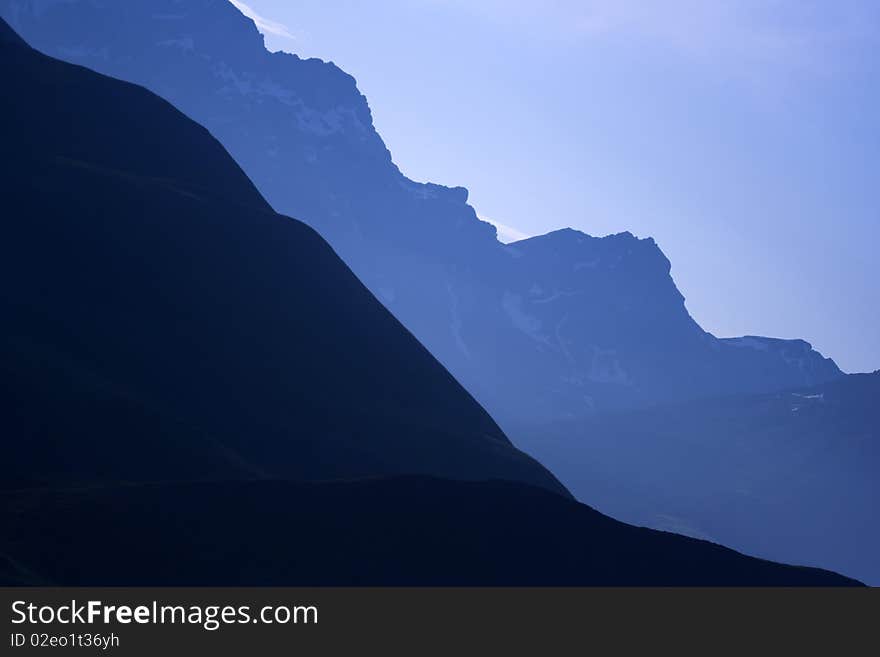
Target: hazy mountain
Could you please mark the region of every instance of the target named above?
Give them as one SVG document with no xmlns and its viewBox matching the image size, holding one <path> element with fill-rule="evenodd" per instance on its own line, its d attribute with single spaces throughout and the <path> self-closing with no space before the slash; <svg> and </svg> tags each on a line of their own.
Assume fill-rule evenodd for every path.
<svg viewBox="0 0 880 657">
<path fill-rule="evenodd" d="M 487 415 L 367 291 L 311 228 L 273 213 L 233 161 L 205 130 L 145 90 L 39 54 L 14 40 L 0 24 L 0 68 L 8 95 L 0 108 L 0 136 L 4 145 L 2 275 L 2 435 L 0 581 L 10 584 L 478 584 L 701 584 L 850 585 L 853 581 L 825 571 L 772 564 L 697 540 L 624 525 L 571 500 L 547 471 L 512 447 Z M 376 478 L 376 474 L 433 473 L 455 478 L 508 478 L 471 484 L 420 477 Z M 369 480 L 295 484 L 281 479 L 330 479 L 368 475 Z"/>
<path fill-rule="evenodd" d="M 738 489 L 734 478 L 761 478 L 766 468 L 760 446 L 774 426 L 788 435 L 770 462 L 784 469 L 789 448 L 795 461 L 799 426 L 753 412 L 745 394 L 793 389 L 839 378 L 839 369 L 804 342 L 752 337 L 719 340 L 703 331 L 690 317 L 670 275 L 670 264 L 653 240 L 640 240 L 627 233 L 597 239 L 568 229 L 505 246 L 496 241 L 493 227 L 478 220 L 463 189 L 416 183 L 401 174 L 372 125 L 369 109 L 354 80 L 332 64 L 266 51 L 254 25 L 224 0 L 129 0 L 121 3 L 84 0 L 0 0 L 0 11 L 43 51 L 149 87 L 207 126 L 237 160 L 272 204 L 316 227 L 379 298 L 528 449 L 554 466 L 579 496 L 624 519 L 711 536 L 747 550 L 781 559 L 821 564 L 870 578 L 873 572 L 862 565 L 871 541 L 844 542 L 844 536 L 862 536 L 852 523 L 830 542 L 810 537 L 815 528 L 828 526 L 808 502 L 784 492 L 784 481 L 750 506 L 730 492 Z M 802 499 L 821 498 L 829 480 L 841 481 L 831 464 L 849 458 L 845 441 L 837 441 L 837 427 L 819 424 L 812 435 L 834 452 L 801 471 Z M 674 405 L 643 415 L 610 414 L 584 420 L 590 413 L 738 394 L 732 411 L 713 415 L 716 403 Z M 840 486 L 825 500 L 846 499 L 853 511 L 839 514 L 840 522 L 855 521 L 872 499 L 858 481 Z M 732 431 L 740 412 L 754 421 L 714 457 L 712 444 L 690 443 Z M 617 438 L 620 425 L 638 435 L 643 452 Z M 677 466 L 699 454 L 704 463 L 685 474 Z M 228 462 L 220 457 L 199 463 L 210 474 Z M 657 430 L 670 416 L 682 425 L 673 432 Z M 127 466 L 152 463 L 144 455 Z M 133 436 L 142 419 L 129 422 Z M 206 427 L 203 440 L 216 440 Z"/>
<path fill-rule="evenodd" d="M 321 479 L 417 473 L 464 478 L 521 480 L 565 492 L 549 472 L 513 447 L 491 418 L 369 292 L 311 228 L 275 214 L 226 151 L 206 130 L 145 89 L 46 57 L 22 45 L 4 43 L 1 67 L 6 93 L 0 112 L 0 135 L 3 145 L 3 238 L 0 242 L 0 276 L 5 283 L 2 299 L 3 449 L 0 478 L 3 487 L 225 477 Z"/>
<path fill-rule="evenodd" d="M 877 521 L 877 505 L 880 500 L 880 374 L 849 375 L 821 385 L 777 393 L 727 397 L 624 413 L 600 413 L 589 419 L 536 426 L 529 439 L 524 431 L 522 444 L 553 470 L 577 497 L 624 521 L 707 538 L 762 557 L 829 568 L 880 585 L 880 528 Z"/>
<path fill-rule="evenodd" d="M 669 273 L 669 263 L 652 239 L 640 240 L 627 233 L 599 239 L 569 229 L 506 246 L 496 240 L 494 227 L 478 220 L 464 189 L 412 182 L 399 171 L 373 126 L 370 111 L 353 78 L 330 63 L 267 51 L 253 23 L 225 0 L 128 0 L 120 3 L 85 0 L 0 0 L 0 13 L 36 47 L 49 54 L 148 87 L 206 126 L 227 148 L 275 208 L 315 226 L 371 290 L 499 421 L 513 431 L 522 422 L 580 416 L 598 410 L 729 393 L 772 391 L 829 380 L 841 372 L 804 342 L 759 339 L 719 340 L 702 330 L 690 317 Z"/>
</svg>

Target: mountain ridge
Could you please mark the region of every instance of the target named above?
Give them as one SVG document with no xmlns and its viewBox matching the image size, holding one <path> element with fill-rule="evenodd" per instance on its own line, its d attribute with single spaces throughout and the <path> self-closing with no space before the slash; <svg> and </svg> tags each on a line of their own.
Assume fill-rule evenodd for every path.
<svg viewBox="0 0 880 657">
<path fill-rule="evenodd" d="M 0 582 L 16 585 L 198 585 L 637 584 L 855 586 L 858 582 L 827 571 L 771 563 L 693 539 L 625 525 L 575 501 L 548 471 L 512 446 L 491 418 L 367 290 L 312 228 L 271 211 L 231 158 L 204 130 L 149 91 L 4 41 L 0 46 L 0 72 L 12 93 L 0 109 L 0 130 L 6 162 L 0 277 L 5 282 L 0 367 L 3 459 L 0 463 Z"/>
<path fill-rule="evenodd" d="M 270 481 L 155 484 L 98 489 L 0 493 L 0 519 L 16 532 L 0 539 L 0 582 L 8 585 L 117 586 L 160 585 L 217 586 L 621 586 L 858 586 L 859 582 L 824 570 L 782 565 L 745 556 L 715 544 L 620 523 L 591 508 L 534 487 L 497 481 L 457 482 L 419 477 L 312 483 Z M 111 523 L 117 529 L 96 546 L 78 523 Z M 255 541 L 260 547 L 256 558 L 242 559 L 252 553 Z M 24 508 L 28 513 L 3 511 Z"/>
<path fill-rule="evenodd" d="M 567 256 L 561 259 L 516 256 L 527 250 L 537 252 L 531 239 L 504 245 L 497 241 L 495 227 L 478 219 L 464 188 L 414 182 L 402 174 L 372 123 L 369 106 L 353 78 L 333 64 L 265 50 L 256 26 L 229 3 L 210 0 L 131 0 L 122 6 L 71 0 L 1 0 L 0 13 L 48 53 L 148 87 L 206 125 L 229 150 L 273 206 L 314 226 L 367 286 L 491 413 L 509 432 L 537 417 L 553 420 L 610 409 L 736 392 L 779 390 L 841 376 L 834 362 L 810 352 L 810 368 L 788 361 L 779 350 L 744 351 L 705 332 L 691 318 L 669 274 L 669 262 L 653 241 L 629 243 L 626 233 L 593 240 L 611 264 L 596 271 L 595 284 L 569 289 L 574 269 L 585 275 L 593 271 L 577 250 L 589 241 L 576 231 L 555 231 L 549 239 L 559 242 Z M 640 313 L 633 310 L 641 301 L 652 304 Z M 530 294 L 537 284 L 546 294 Z M 631 246 L 641 258 L 625 253 Z"/>
</svg>

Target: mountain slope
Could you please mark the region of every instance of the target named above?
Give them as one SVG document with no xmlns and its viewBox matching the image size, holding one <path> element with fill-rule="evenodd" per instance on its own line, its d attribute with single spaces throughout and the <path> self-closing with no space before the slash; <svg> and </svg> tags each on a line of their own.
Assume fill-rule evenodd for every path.
<svg viewBox="0 0 880 657">
<path fill-rule="evenodd" d="M 600 413 L 589 419 L 538 426 L 522 444 L 552 469 L 578 498 L 586 499 L 604 511 L 624 521 L 706 538 L 761 557 L 830 568 L 873 584 L 880 584 L 880 529 L 876 520 L 880 488 L 880 372 L 869 375 L 851 375 L 828 383 L 778 393 L 733 396 L 624 413 Z"/>
<path fill-rule="evenodd" d="M 623 525 L 571 500 L 548 472 L 511 446 L 485 413 L 361 285 L 312 229 L 270 211 L 243 174 L 205 131 L 148 91 L 48 58 L 4 37 L 0 42 L 0 69 L 10 93 L 0 110 L 5 163 L 0 274 L 2 278 L 2 463 L 0 471 L 0 581 L 7 584 L 330 584 L 457 583 L 853 585 L 834 573 L 763 562 L 705 542 Z M 472 484 L 421 477 L 380 477 L 408 473 L 495 480 Z M 295 483 L 283 480 L 367 477 L 364 481 Z"/>
<path fill-rule="evenodd" d="M 55 492 L 17 492 L 0 495 L 0 519 L 10 531 L 0 538 L 0 583 L 72 585 L 560 585 L 708 585 L 851 586 L 857 582 L 826 571 L 780 565 L 748 557 L 710 543 L 621 524 L 585 506 L 533 487 L 505 482 L 457 482 L 420 478 L 397 479 L 300 485 L 288 482 L 246 482 L 135 486 Z M 81 527 L 114 527 L 96 542 L 92 532 L 82 532 Z"/>
<path fill-rule="evenodd" d="M 4 42 L 0 67 L 8 93 L 0 110 L 0 136 L 4 145 L 3 218 L 0 270 L 3 281 L 4 458 L 0 470 L 5 487 L 47 481 L 54 485 L 227 475 L 316 479 L 418 472 L 450 477 L 518 479 L 565 493 L 550 473 L 513 447 L 488 415 L 357 280 L 313 229 L 275 214 L 220 145 L 204 129 L 146 90 L 49 58 L 26 47 Z"/>
<path fill-rule="evenodd" d="M 597 239 L 569 229 L 506 246 L 495 240 L 495 229 L 477 218 L 464 189 L 412 182 L 399 171 L 372 124 L 370 111 L 353 78 L 332 64 L 266 51 L 254 24 L 224 0 L 129 0 L 121 4 L 83 0 L 0 0 L 0 13 L 42 51 L 148 87 L 209 128 L 228 149 L 275 208 L 315 227 L 370 289 L 493 415 L 509 432 L 538 418 L 552 421 L 602 410 L 731 393 L 772 391 L 829 380 L 841 375 L 835 365 L 798 340 L 773 349 L 742 349 L 742 343 L 719 340 L 703 331 L 690 317 L 671 278 L 669 263 L 653 240 L 639 240 L 628 233 Z"/>
</svg>

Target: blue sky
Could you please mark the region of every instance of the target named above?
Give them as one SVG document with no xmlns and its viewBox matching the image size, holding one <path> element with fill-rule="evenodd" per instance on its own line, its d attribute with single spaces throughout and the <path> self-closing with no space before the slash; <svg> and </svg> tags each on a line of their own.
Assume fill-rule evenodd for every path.
<svg viewBox="0 0 880 657">
<path fill-rule="evenodd" d="M 413 179 L 467 187 L 478 214 L 508 227 L 511 235 L 533 235 L 569 225 L 596 236 L 629 230 L 639 236 L 653 236 L 673 263 L 672 273 L 694 318 L 718 336 L 753 334 L 805 338 L 849 372 L 880 369 L 880 12 L 879 1 L 741 0 L 545 0 L 541 3 L 494 0 L 248 0 L 234 3 L 256 17 L 270 48 L 331 60 L 356 77 L 372 108 L 375 123 L 401 169 Z"/>
</svg>

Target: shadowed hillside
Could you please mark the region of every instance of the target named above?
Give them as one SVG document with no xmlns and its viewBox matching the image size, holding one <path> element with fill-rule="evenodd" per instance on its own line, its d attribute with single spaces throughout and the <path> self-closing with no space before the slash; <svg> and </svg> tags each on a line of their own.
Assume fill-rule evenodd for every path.
<svg viewBox="0 0 880 657">
<path fill-rule="evenodd" d="M 311 228 L 271 212 L 240 170 L 205 130 L 145 90 L 45 57 L 14 41 L 0 24 L 0 68 L 10 92 L 0 118 L 8 175 L 3 179 L 2 308 L 3 454 L 0 500 L 0 580 L 14 584 L 723 584 L 848 585 L 856 583 L 829 572 L 772 564 L 700 541 L 623 525 L 573 501 L 546 470 L 512 447 L 488 416 L 364 288 Z M 430 473 L 480 483 L 382 475 Z M 292 483 L 367 476 L 367 481 Z"/>
<path fill-rule="evenodd" d="M 0 541 L 0 581 L 33 584 L 94 585 L 616 585 L 710 585 L 849 586 L 857 583 L 827 571 L 785 566 L 744 556 L 724 547 L 672 534 L 624 525 L 588 507 L 529 486 L 499 482 L 457 482 L 418 478 L 308 484 L 284 482 L 247 482 L 135 486 L 48 492 L 30 491 L 3 494 L 0 519 L 11 532 Z M 113 527 L 97 540 L 82 527 Z"/>
<path fill-rule="evenodd" d="M 315 479 L 415 472 L 453 477 L 518 479 L 565 492 L 548 471 L 514 448 L 490 417 L 366 290 L 312 228 L 274 213 L 235 163 L 207 131 L 146 90 L 47 57 L 22 46 L 3 44 L 2 74 L 11 93 L 2 106 L 0 126 L 8 168 L 4 181 L 4 238 L 0 247 L 0 272 L 7 284 L 3 297 L 3 377 L 7 444 L 0 472 L 4 486 L 204 477 L 214 474 Z"/>
</svg>

